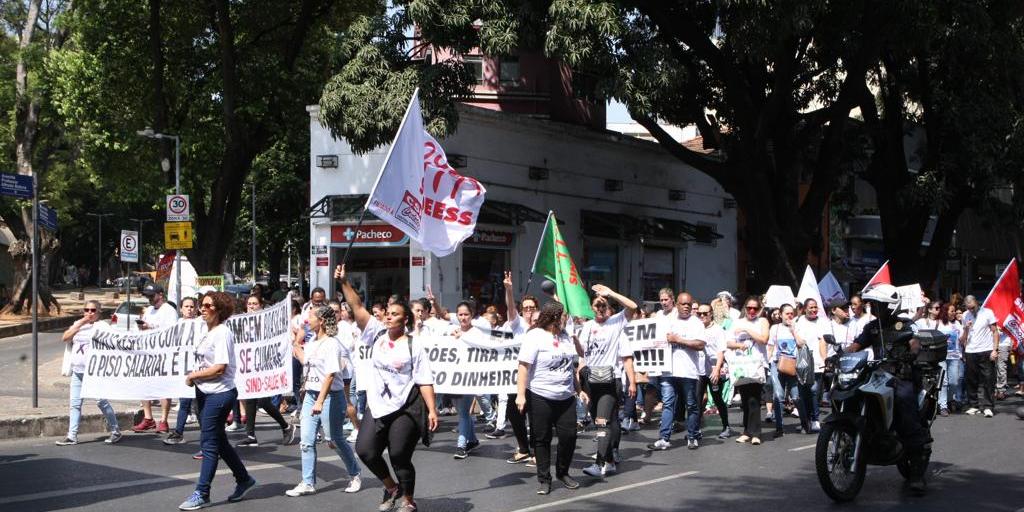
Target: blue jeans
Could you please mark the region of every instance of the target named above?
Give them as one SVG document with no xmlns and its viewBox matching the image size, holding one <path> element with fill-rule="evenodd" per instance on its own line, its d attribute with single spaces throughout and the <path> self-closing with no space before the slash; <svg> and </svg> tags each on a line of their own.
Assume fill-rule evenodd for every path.
<svg viewBox="0 0 1024 512">
<path fill-rule="evenodd" d="M 491 422 L 496 420 L 496 412 L 493 406 L 489 395 L 477 395 L 476 398 L 481 411 L 487 421 Z"/>
<path fill-rule="evenodd" d="M 302 476 L 303 482 L 312 485 L 316 484 L 316 437 L 318 429 L 323 426 L 334 443 L 336 451 L 346 466 L 349 476 L 356 476 L 360 474 L 360 469 L 354 451 L 345 440 L 342 427 L 346 416 L 346 402 L 344 390 L 333 391 L 328 394 L 323 405 L 323 409 L 319 415 L 312 415 L 312 408 L 320 392 L 307 390 L 303 398 L 300 427 L 301 431 L 300 447 L 302 466 Z"/>
<path fill-rule="evenodd" d="M 963 363 L 961 359 L 948 359 L 942 364 L 946 372 L 946 376 L 939 394 L 939 405 L 940 409 L 948 409 L 948 396 L 952 393 L 953 400 L 958 403 L 963 404 L 963 388 L 961 384 L 963 373 Z"/>
<path fill-rule="evenodd" d="M 81 417 L 81 412 L 83 401 L 81 397 L 81 391 L 84 373 L 72 373 L 71 377 L 70 390 L 69 428 L 67 438 L 76 440 Z M 105 399 L 99 399 L 96 404 L 106 418 L 109 432 L 118 432 L 119 428 L 114 410 L 109 402 Z"/>
<path fill-rule="evenodd" d="M 198 482 L 195 490 L 205 497 L 209 497 L 212 480 L 216 472 L 219 459 L 223 459 L 231 470 L 238 484 L 248 482 L 250 476 L 235 450 L 229 442 L 225 430 L 225 425 L 228 414 L 237 398 L 237 390 L 233 389 L 223 392 L 208 395 L 196 388 L 196 398 L 199 408 L 200 442 L 203 459 Z"/>
<path fill-rule="evenodd" d="M 349 402 L 354 404 L 356 409 L 357 418 L 362 418 L 366 405 L 366 392 L 362 390 L 358 390 L 356 380 L 353 379 L 349 387 L 350 392 L 348 398 Z M 358 424 L 354 426 L 358 428 Z"/>
<path fill-rule="evenodd" d="M 475 397 L 472 395 L 460 395 L 454 397 L 458 414 L 458 434 L 457 447 L 461 448 L 465 448 L 469 442 L 473 442 L 477 441 L 474 430 L 474 421 L 471 412 L 472 404 Z"/>
<path fill-rule="evenodd" d="M 815 373 L 815 375 L 811 391 L 813 395 L 813 408 L 810 420 L 813 421 L 819 421 L 821 400 L 821 391 L 823 388 L 824 373 Z"/>
<path fill-rule="evenodd" d="M 293 396 L 292 400 L 297 407 L 301 406 L 302 399 L 301 392 L 303 369 L 303 363 L 293 356 L 292 361 L 292 373 L 293 381 L 292 390 Z"/>
<path fill-rule="evenodd" d="M 681 394 L 686 410 L 686 426 L 688 439 L 700 439 L 700 417 L 701 413 L 698 408 L 697 396 L 698 380 L 671 376 L 659 376 L 658 381 L 663 407 L 659 434 L 660 438 L 666 441 L 670 439 L 678 400 Z"/>
<path fill-rule="evenodd" d="M 770 371 L 773 388 L 773 413 L 776 430 L 783 429 L 783 419 L 784 409 L 783 405 L 787 397 L 793 400 L 798 406 L 801 405 L 801 396 L 798 387 L 798 381 L 796 377 L 778 373 L 777 364 L 773 362 L 770 366 Z M 801 423 L 807 419 L 807 414 L 801 406 L 797 409 L 801 416 Z"/>
<path fill-rule="evenodd" d="M 183 434 L 188 416 L 192 407 L 193 399 L 192 398 L 179 398 L 179 406 L 176 419 L 176 424 L 174 431 L 179 434 Z"/>
</svg>

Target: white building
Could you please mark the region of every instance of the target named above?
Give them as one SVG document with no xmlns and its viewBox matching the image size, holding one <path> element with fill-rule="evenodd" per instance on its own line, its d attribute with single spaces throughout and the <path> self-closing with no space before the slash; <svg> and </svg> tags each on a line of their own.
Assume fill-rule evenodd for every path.
<svg viewBox="0 0 1024 512">
<path fill-rule="evenodd" d="M 461 105 L 458 133 L 441 141 L 454 168 L 482 182 L 488 191 L 475 233 L 453 254 L 439 259 L 410 243 L 403 233 L 367 215 L 346 267 L 369 301 L 381 301 L 394 292 L 422 298 L 428 286 L 447 306 L 469 297 L 483 303 L 502 304 L 502 271 L 512 269 L 517 295 L 523 294 L 547 212 L 554 210 L 574 260 L 588 283 L 601 282 L 634 299 L 655 300 L 661 287 L 690 291 L 699 300 L 709 300 L 717 290 L 737 288 L 737 235 L 735 202 L 712 179 L 677 160 L 655 143 L 585 127 Z M 311 285 L 333 289 L 332 269 L 341 260 L 360 213 L 386 155 L 386 146 L 364 155 L 354 155 L 346 141 L 336 139 L 319 123 L 317 106 L 310 106 L 310 185 Z M 529 292 L 538 295 L 541 277 L 534 277 Z"/>
</svg>

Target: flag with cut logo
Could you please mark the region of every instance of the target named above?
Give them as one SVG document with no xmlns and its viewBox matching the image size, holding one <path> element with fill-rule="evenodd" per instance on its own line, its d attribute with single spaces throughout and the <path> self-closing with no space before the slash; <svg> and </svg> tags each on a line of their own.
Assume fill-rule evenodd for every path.
<svg viewBox="0 0 1024 512">
<path fill-rule="evenodd" d="M 1021 325 L 1024 320 L 1024 302 L 1021 298 L 1021 290 L 1018 265 L 1015 258 L 1009 263 L 983 304 L 982 308 L 989 308 L 994 314 L 1000 327 L 1014 340 L 1013 345 L 1019 352 L 1024 342 L 1024 330 Z"/>
<path fill-rule="evenodd" d="M 577 268 L 561 235 L 553 211 L 549 213 L 540 241 L 532 269 L 533 273 L 539 273 L 555 283 L 558 297 L 565 307 L 568 314 L 589 319 L 595 317 L 590 307 L 590 298 L 582 282 Z"/>
</svg>

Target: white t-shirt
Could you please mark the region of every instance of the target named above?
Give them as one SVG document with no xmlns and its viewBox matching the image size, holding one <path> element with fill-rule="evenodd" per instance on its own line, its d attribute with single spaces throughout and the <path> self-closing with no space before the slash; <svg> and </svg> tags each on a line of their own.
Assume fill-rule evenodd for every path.
<svg viewBox="0 0 1024 512">
<path fill-rule="evenodd" d="M 828 333 L 833 335 L 838 345 L 844 349 L 850 345 L 856 338 L 860 334 L 856 324 L 852 319 L 848 319 L 846 323 L 839 323 L 833 319 L 827 324 L 830 330 Z M 829 345 L 828 350 L 828 355 L 832 356 L 835 352 L 835 346 Z"/>
<path fill-rule="evenodd" d="M 695 379 L 699 378 L 703 371 L 700 355 L 703 351 L 693 349 L 676 344 L 671 344 L 673 363 L 672 375 L 676 377 Z M 685 319 L 677 317 L 672 323 L 669 332 L 688 340 L 706 341 L 705 329 L 702 322 L 692 315 Z"/>
<path fill-rule="evenodd" d="M 797 333 L 810 348 L 814 359 L 815 373 L 820 373 L 824 371 L 825 363 L 825 358 L 820 349 L 820 342 L 823 334 L 827 333 L 829 328 L 828 320 L 819 315 L 815 320 L 811 320 L 803 315 L 796 323 Z"/>
<path fill-rule="evenodd" d="M 535 327 L 527 332 L 523 337 L 518 360 L 529 364 L 530 368 L 526 387 L 534 393 L 550 400 L 564 400 L 575 396 L 574 377 L 578 358 L 573 341 L 563 333 L 556 337 L 549 332 Z"/>
<path fill-rule="evenodd" d="M 435 317 L 430 317 L 422 322 L 420 333 L 421 336 L 432 335 L 447 335 L 451 330 L 451 325 L 450 323 Z"/>
<path fill-rule="evenodd" d="M 757 319 L 753 322 L 744 317 L 733 321 L 731 328 L 726 333 L 726 340 L 746 344 L 755 348 L 761 354 L 766 368 L 768 364 L 767 346 L 756 342 L 746 331 L 742 331 L 739 329 L 744 328 L 757 331 L 759 319 Z"/>
<path fill-rule="evenodd" d="M 220 376 L 214 379 L 200 380 L 195 381 L 199 390 L 206 394 L 213 394 L 228 391 L 235 388 L 234 378 L 236 366 L 232 332 L 223 322 L 205 333 L 195 347 L 195 353 L 196 370 L 203 370 L 219 363 L 225 365 L 225 370 Z"/>
<path fill-rule="evenodd" d="M 328 375 L 334 374 L 334 378 L 331 384 L 330 391 L 339 391 L 344 389 L 341 360 L 343 349 L 338 339 L 328 336 L 319 339 L 315 338 L 304 345 L 305 367 L 305 390 L 319 392 Z M 346 357 L 349 352 L 345 350 Z"/>
<path fill-rule="evenodd" d="M 791 329 L 783 324 L 777 324 L 771 326 L 769 331 L 768 346 L 772 348 L 772 362 L 778 362 L 780 356 L 785 356 L 791 358 L 796 359 L 798 355 L 798 350 L 795 337 Z"/>
<path fill-rule="evenodd" d="M 974 353 L 991 352 L 993 349 L 993 336 L 991 332 L 991 327 L 997 323 L 993 312 L 987 308 L 979 308 L 979 312 L 976 314 L 968 310 L 964 315 L 964 322 L 965 326 L 970 325 L 970 329 L 964 329 L 969 332 L 964 353 Z"/>
<path fill-rule="evenodd" d="M 405 405 L 415 385 L 433 385 L 434 381 L 429 359 L 422 346 L 413 337 L 411 350 L 408 344 L 409 338 L 394 344 L 385 331 L 372 344 L 373 348 L 370 362 L 372 366 L 367 374 L 372 376 L 371 384 L 361 383 L 359 389 L 367 392 L 367 405 L 373 418 L 380 418 L 399 410 Z"/>
<path fill-rule="evenodd" d="M 589 320 L 583 324 L 579 337 L 579 341 L 583 347 L 586 365 L 592 368 L 613 366 L 616 377 L 620 376 L 622 371 L 622 358 L 634 356 L 627 342 L 623 342 L 622 331 L 627 322 L 624 310 L 611 316 L 603 323 L 599 323 L 594 320 Z"/>
<path fill-rule="evenodd" d="M 364 344 L 369 345 L 373 345 L 380 331 L 387 329 L 384 323 L 376 319 L 376 317 L 371 316 L 364 328 L 360 336 L 360 341 Z"/>
<path fill-rule="evenodd" d="M 148 324 L 149 329 L 155 329 L 172 325 L 178 321 L 178 315 L 175 308 L 165 301 L 159 308 L 155 308 L 151 305 L 146 307 L 141 318 L 144 323 Z"/>
<path fill-rule="evenodd" d="M 72 339 L 72 353 L 70 367 L 71 372 L 76 373 L 84 373 L 87 360 L 87 355 L 90 346 L 93 333 L 94 323 L 88 323 L 81 326 Z"/>
<path fill-rule="evenodd" d="M 529 329 L 529 325 L 523 316 L 517 315 L 514 320 L 507 321 L 503 327 L 504 329 L 513 334 L 514 338 L 517 338 L 525 334 Z"/>
<path fill-rule="evenodd" d="M 705 329 L 705 362 L 704 375 L 710 376 L 714 367 L 717 363 L 718 354 L 726 349 L 725 342 L 725 330 L 718 324 L 713 323 Z M 725 367 L 723 362 L 723 368 Z"/>
</svg>

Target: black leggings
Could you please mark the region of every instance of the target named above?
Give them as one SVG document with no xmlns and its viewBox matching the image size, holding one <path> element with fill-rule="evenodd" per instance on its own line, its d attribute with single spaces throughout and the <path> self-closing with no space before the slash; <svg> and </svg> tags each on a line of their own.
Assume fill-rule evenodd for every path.
<svg viewBox="0 0 1024 512">
<path fill-rule="evenodd" d="M 717 410 L 722 423 L 723 429 L 730 427 L 728 416 L 728 408 L 723 399 L 722 392 L 727 379 L 720 378 L 717 386 L 713 386 L 710 381 L 710 377 L 705 376 L 700 377 L 700 389 L 698 395 L 701 407 L 706 403 L 705 394 L 706 392 L 710 394 Z"/>
<path fill-rule="evenodd" d="M 530 445 L 526 423 L 526 418 L 524 413 L 520 413 L 516 404 L 516 394 L 509 394 L 506 406 L 506 418 L 512 429 L 517 442 L 517 449 L 519 454 L 526 454 L 530 453 Z M 529 412 L 529 401 L 525 410 Z"/>
<path fill-rule="evenodd" d="M 741 406 L 743 413 L 743 434 L 752 437 L 760 437 L 761 431 L 760 405 L 761 401 L 761 395 L 763 391 L 763 384 L 752 383 L 735 387 L 741 398 Z"/>
<path fill-rule="evenodd" d="M 383 481 L 391 476 L 388 466 L 383 457 L 384 449 L 388 450 L 390 462 L 405 496 L 414 496 L 416 475 L 412 460 L 412 456 L 420 436 L 419 428 L 411 416 L 402 409 L 384 417 L 375 419 L 368 409 L 363 417 L 355 445 L 355 451 L 362 461 L 379 480 Z"/>
<path fill-rule="evenodd" d="M 255 425 L 257 408 L 261 408 L 272 418 L 278 423 L 281 429 L 287 429 L 289 424 L 283 417 L 280 412 L 278 407 L 274 406 L 270 396 L 256 399 L 247 399 L 243 401 L 246 417 L 246 432 L 248 436 L 255 437 Z"/>
<path fill-rule="evenodd" d="M 576 398 L 572 397 L 562 400 L 551 400 L 529 391 L 529 409 L 532 438 L 537 465 L 538 480 L 542 483 L 550 483 L 551 445 L 553 434 L 557 434 L 558 442 L 556 460 L 556 477 L 560 478 L 568 475 L 576 445 Z"/>
<path fill-rule="evenodd" d="M 613 449 L 618 447 L 621 436 L 621 430 L 618 416 L 619 400 L 621 393 L 621 383 L 618 379 L 608 383 L 590 383 L 590 413 L 597 428 L 597 439 L 598 443 L 596 464 L 600 466 L 607 462 L 614 462 Z M 598 418 L 606 420 L 603 426 L 598 423 Z"/>
</svg>

